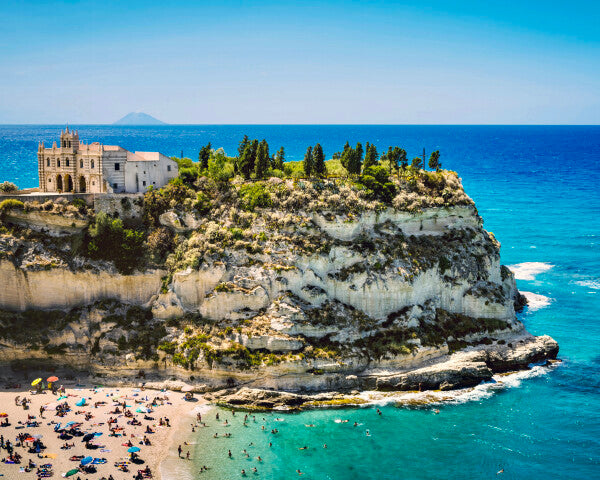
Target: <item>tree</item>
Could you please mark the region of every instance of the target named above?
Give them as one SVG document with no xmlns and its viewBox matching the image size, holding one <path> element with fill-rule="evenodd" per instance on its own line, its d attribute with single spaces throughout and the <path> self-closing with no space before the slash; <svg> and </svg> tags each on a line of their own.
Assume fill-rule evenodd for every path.
<svg viewBox="0 0 600 480">
<path fill-rule="evenodd" d="M 357 146 L 353 149 L 351 148 L 346 152 L 347 158 L 347 164 L 346 168 L 349 174 L 354 175 L 358 175 L 361 173 L 361 169 L 363 157 L 363 149 L 361 144 L 357 142 Z"/>
<path fill-rule="evenodd" d="M 218 182 L 226 182 L 234 176 L 234 169 L 232 163 L 228 162 L 223 149 L 219 148 L 210 156 L 208 167 L 208 173 L 211 178 Z"/>
<path fill-rule="evenodd" d="M 340 156 L 340 160 L 343 167 L 347 169 L 347 166 L 349 158 L 350 153 L 352 150 L 350 146 L 348 141 L 347 141 Z"/>
<path fill-rule="evenodd" d="M 432 152 L 430 156 L 429 163 L 429 167 L 438 171 L 440 170 L 442 166 L 440 160 L 439 162 L 440 153 L 439 155 L 439 150 L 435 150 L 437 151 Z"/>
<path fill-rule="evenodd" d="M 238 158 L 241 157 L 245 150 L 247 146 L 250 142 L 248 136 L 246 135 L 245 134 L 241 142 L 239 142 L 238 151 Z"/>
<path fill-rule="evenodd" d="M 258 140 L 253 140 L 252 142 L 247 144 L 243 153 L 239 158 L 237 163 L 238 167 L 238 171 L 245 179 L 249 179 L 251 174 L 254 170 L 255 163 L 257 150 L 259 145 Z"/>
<path fill-rule="evenodd" d="M 314 167 L 314 174 L 318 177 L 322 177 L 326 176 L 327 172 L 325 163 L 325 159 L 323 151 L 321 146 L 318 142 L 314 148 L 313 152 L 314 164 L 313 169 Z"/>
<path fill-rule="evenodd" d="M 282 146 L 277 152 L 275 156 L 273 158 L 272 164 L 272 168 L 275 169 L 283 171 L 284 167 L 285 155 L 284 147 Z"/>
<path fill-rule="evenodd" d="M 313 157 L 312 148 L 313 147 L 309 146 L 304 157 L 303 166 L 304 172 L 307 177 L 311 177 L 314 172 L 314 162 Z"/>
<path fill-rule="evenodd" d="M 363 169 L 365 169 L 369 167 L 378 165 L 378 161 L 379 155 L 375 146 L 375 145 L 367 143 L 366 147 L 366 151 L 364 160 Z"/>
<path fill-rule="evenodd" d="M 18 191 L 18 186 L 13 183 L 8 181 L 4 181 L 4 182 L 0 184 L 0 192 L 6 193 L 10 193 Z"/>
<path fill-rule="evenodd" d="M 258 146 L 257 151 L 254 169 L 254 172 L 257 178 L 264 178 L 268 168 L 269 168 L 269 149 L 268 144 L 264 138 Z"/>
<path fill-rule="evenodd" d="M 407 167 L 408 166 L 407 153 L 404 149 L 400 149 L 400 154 L 398 159 L 400 166 L 400 168 L 404 171 Z"/>
<path fill-rule="evenodd" d="M 201 171 L 205 170 L 208 168 L 208 164 L 211 152 L 211 143 L 209 142 L 208 144 L 202 147 L 199 153 L 199 166 Z"/>
<path fill-rule="evenodd" d="M 422 159 L 419 157 L 414 157 L 411 164 L 411 167 L 416 170 L 420 170 L 422 167 Z"/>
</svg>

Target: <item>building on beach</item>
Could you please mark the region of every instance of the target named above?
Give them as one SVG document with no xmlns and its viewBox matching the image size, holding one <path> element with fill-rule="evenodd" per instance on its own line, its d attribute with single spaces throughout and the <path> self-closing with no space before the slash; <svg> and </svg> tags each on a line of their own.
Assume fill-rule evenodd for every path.
<svg viewBox="0 0 600 480">
<path fill-rule="evenodd" d="M 130 193 L 145 192 L 148 187 L 153 186 L 157 188 L 164 186 L 171 179 L 178 175 L 178 167 L 177 163 L 159 152 L 131 152 L 121 147 L 113 145 L 104 145 L 97 142 L 88 144 L 80 143 L 77 131 L 69 131 L 68 126 L 65 131 L 61 131 L 59 147 L 55 141 L 51 148 L 46 148 L 41 141 L 38 148 L 39 189 L 41 192 L 74 193 Z"/>
</svg>

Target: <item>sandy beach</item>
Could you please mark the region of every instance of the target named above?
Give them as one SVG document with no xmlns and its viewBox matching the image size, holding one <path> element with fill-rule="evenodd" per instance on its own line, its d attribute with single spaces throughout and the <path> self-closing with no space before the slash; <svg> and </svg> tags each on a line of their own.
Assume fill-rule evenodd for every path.
<svg viewBox="0 0 600 480">
<path fill-rule="evenodd" d="M 166 454 L 181 420 L 203 401 L 185 402 L 182 392 L 164 391 L 138 388 L 106 387 L 95 388 L 91 385 L 65 385 L 64 394 L 44 390 L 40 393 L 33 393 L 34 389 L 23 384 L 21 388 L 3 388 L 0 392 L 0 433 L 3 446 L 0 450 L 0 476 L 9 479 L 39 478 L 36 472 L 43 465 L 52 465 L 44 470 L 52 473 L 52 477 L 60 477 L 81 465 L 81 461 L 70 459 L 91 457 L 95 460 L 88 465 L 95 468 L 96 472 L 90 474 L 81 470 L 68 478 L 93 479 L 131 479 L 142 469 L 149 468 L 153 478 L 160 478 L 159 464 Z M 21 455 L 20 463 L 7 463 L 10 449 L 5 449 L 9 440 L 14 453 Z M 130 445 L 139 448 L 137 463 L 131 463 Z M 118 462 L 129 462 L 124 472 L 114 465 Z M 36 466 L 29 471 L 25 471 L 31 460 Z M 39 453 L 35 451 L 36 440 L 41 441 Z M 69 405 L 63 415 L 59 415 L 64 404 Z M 26 410 L 21 403 L 24 397 L 28 400 Z M 91 438 L 88 442 L 83 439 Z"/>
</svg>

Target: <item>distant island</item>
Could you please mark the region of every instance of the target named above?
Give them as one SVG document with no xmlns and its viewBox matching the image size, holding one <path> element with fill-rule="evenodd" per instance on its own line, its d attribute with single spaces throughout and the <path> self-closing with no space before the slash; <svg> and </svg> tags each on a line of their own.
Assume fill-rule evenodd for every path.
<svg viewBox="0 0 600 480">
<path fill-rule="evenodd" d="M 159 120 L 152 116 L 142 112 L 131 112 L 123 117 L 117 121 L 112 124 L 115 125 L 168 125 L 160 120 Z"/>
</svg>

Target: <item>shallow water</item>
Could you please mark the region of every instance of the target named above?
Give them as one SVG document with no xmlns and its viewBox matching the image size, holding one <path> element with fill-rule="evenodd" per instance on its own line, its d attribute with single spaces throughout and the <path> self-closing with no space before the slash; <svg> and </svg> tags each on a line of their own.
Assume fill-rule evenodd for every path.
<svg viewBox="0 0 600 480">
<path fill-rule="evenodd" d="M 474 199 L 487 227 L 502 244 L 502 262 L 518 270 L 518 288 L 533 293 L 531 306 L 520 316 L 531 333 L 552 335 L 560 344 L 563 364 L 549 372 L 531 371 L 530 378 L 506 380 L 511 388 L 479 388 L 442 407 L 438 416 L 431 409 L 383 407 L 381 418 L 372 407 L 355 410 L 313 411 L 286 415 L 279 413 L 264 415 L 270 428 L 279 428 L 279 435 L 261 432 L 260 425 L 244 428 L 237 413 L 231 439 L 213 439 L 214 426 L 199 432 L 194 464 L 211 466 L 212 470 L 193 477 L 219 479 L 240 478 L 240 469 L 259 468 L 258 478 L 286 479 L 295 477 L 298 467 L 307 479 L 492 478 L 503 468 L 500 478 L 600 479 L 600 196 L 600 127 L 488 126 L 208 126 L 116 127 L 80 126 L 80 136 L 88 141 L 119 144 L 131 150 L 159 150 L 166 154 L 196 156 L 200 146 L 209 141 L 232 154 L 243 134 L 268 140 L 274 149 L 284 144 L 289 159 L 301 159 L 307 145 L 321 142 L 327 155 L 342 148 L 345 141 L 372 141 L 381 149 L 396 144 L 405 147 L 410 157 L 439 148 L 444 167 L 459 171 L 468 194 Z M 37 141 L 43 140 L 50 145 L 60 132 L 60 126 L 0 126 L 0 180 L 16 181 L 22 187 L 37 186 Z M 243 448 L 264 458 L 262 464 L 240 457 Z M 335 418 L 350 418 L 350 423 L 336 424 Z M 235 459 L 227 459 L 226 448 L 231 448 Z M 286 422 L 273 422 L 274 417 L 284 417 Z M 353 428 L 354 420 L 364 425 Z M 303 426 L 314 422 L 314 429 Z M 297 450 L 307 444 L 309 450 Z"/>
</svg>

